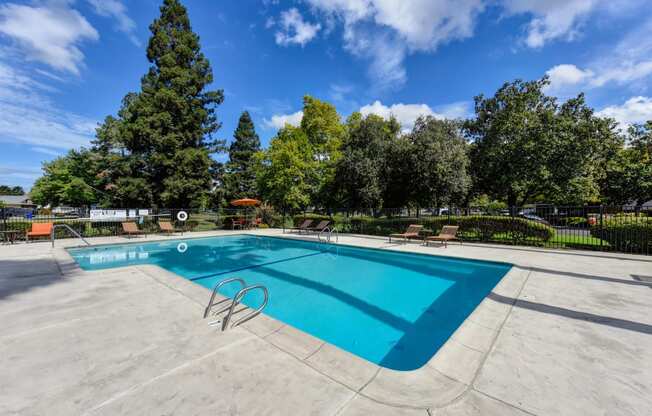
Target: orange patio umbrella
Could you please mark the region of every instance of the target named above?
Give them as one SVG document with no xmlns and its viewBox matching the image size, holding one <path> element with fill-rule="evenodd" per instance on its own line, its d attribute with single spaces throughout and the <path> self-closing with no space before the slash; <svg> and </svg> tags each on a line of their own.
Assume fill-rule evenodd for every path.
<svg viewBox="0 0 652 416">
<path fill-rule="evenodd" d="M 260 201 L 256 199 L 246 198 L 242 198 L 244 199 L 239 199 L 231 201 L 231 205 L 235 206 L 244 207 L 245 207 L 245 220 L 248 221 L 248 207 L 260 205 L 261 201 Z"/>
<path fill-rule="evenodd" d="M 242 198 L 244 199 L 239 199 L 231 201 L 231 205 L 236 206 L 243 206 L 245 207 L 261 205 L 259 204 L 262 202 L 256 199 L 246 198 Z"/>
</svg>

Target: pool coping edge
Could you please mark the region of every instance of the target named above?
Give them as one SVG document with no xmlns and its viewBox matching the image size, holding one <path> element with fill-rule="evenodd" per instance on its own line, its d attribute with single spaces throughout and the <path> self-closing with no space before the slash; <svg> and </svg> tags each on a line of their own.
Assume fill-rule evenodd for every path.
<svg viewBox="0 0 652 416">
<path fill-rule="evenodd" d="M 506 305 L 485 297 L 428 362 L 421 368 L 409 371 L 398 371 L 385 368 L 345 351 L 334 345 L 320 340 L 318 345 L 308 354 L 299 354 L 287 346 L 298 341 L 304 344 L 314 344 L 315 337 L 282 322 L 263 314 L 242 325 L 243 329 L 300 361 L 313 370 L 346 387 L 356 394 L 385 405 L 402 408 L 427 409 L 439 409 L 460 400 L 467 392 L 473 389 L 473 384 L 495 344 L 516 300 L 527 280 L 530 270 L 524 267 L 502 262 L 492 262 L 513 266 L 490 292 L 515 299 L 511 304 Z M 210 290 L 156 265 L 135 265 L 119 268 L 123 270 L 137 270 L 176 291 L 201 305 L 210 297 Z M 82 276 L 87 273 L 98 274 L 107 270 L 86 271 L 79 266 L 66 248 L 56 248 L 51 251 L 63 277 Z M 354 383 L 341 370 L 341 366 L 327 366 L 334 361 L 347 361 L 350 368 L 361 368 L 373 374 L 364 382 Z M 492 332 L 491 342 L 483 348 L 467 345 L 463 340 L 465 330 L 472 339 L 473 331 Z M 343 246 L 376 250 L 386 250 L 399 253 L 468 260 L 460 257 L 433 255 L 393 250 L 381 247 L 374 248 L 345 244 L 338 244 Z M 317 359 L 326 354 L 331 354 L 337 357 L 327 357 L 316 365 Z M 275 238 L 300 239 L 295 237 L 265 236 Z M 230 235 L 257 235 L 245 233 L 235 233 Z"/>
</svg>

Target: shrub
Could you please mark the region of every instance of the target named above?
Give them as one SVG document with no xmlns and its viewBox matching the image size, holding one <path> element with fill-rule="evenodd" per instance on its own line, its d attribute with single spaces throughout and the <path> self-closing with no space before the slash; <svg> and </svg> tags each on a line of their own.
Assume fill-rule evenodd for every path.
<svg viewBox="0 0 652 416">
<path fill-rule="evenodd" d="M 527 219 L 502 216 L 484 216 L 480 215 L 466 216 L 451 216 L 411 218 L 397 218 L 347 217 L 337 215 L 333 217 L 314 214 L 296 215 L 294 219 L 295 227 L 305 219 L 321 220 L 328 219 L 335 221 L 336 228 L 341 232 L 386 236 L 392 233 L 402 232 L 411 224 L 420 224 L 436 233 L 440 232 L 444 225 L 459 225 L 459 237 L 466 240 L 493 241 L 509 241 L 515 243 L 522 243 L 528 240 L 537 240 L 543 242 L 547 241 L 554 237 L 556 231 L 551 226 Z"/>
<path fill-rule="evenodd" d="M 652 253 L 652 218 L 645 217 L 628 220 L 622 218 L 615 218 L 604 221 L 602 226 L 598 225 L 591 227 L 590 231 L 592 236 L 603 239 L 609 243 L 611 247 L 618 251 L 636 253 Z"/>
</svg>

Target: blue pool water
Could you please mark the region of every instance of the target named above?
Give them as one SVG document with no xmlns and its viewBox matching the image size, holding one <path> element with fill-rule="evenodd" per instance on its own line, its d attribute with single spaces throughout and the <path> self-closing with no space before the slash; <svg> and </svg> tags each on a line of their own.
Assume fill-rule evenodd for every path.
<svg viewBox="0 0 652 416">
<path fill-rule="evenodd" d="M 210 289 L 220 280 L 235 276 L 243 278 L 247 284 L 263 284 L 269 289 L 270 299 L 264 313 L 381 366 L 397 370 L 413 370 L 425 364 L 507 272 L 512 267 L 508 264 L 465 260 L 325 244 L 277 238 L 240 235 L 236 236 L 103 246 L 68 250 L 83 270 L 94 270 L 141 264 L 155 264 Z M 258 306 L 261 295 L 251 292 L 243 302 L 250 306 Z M 226 285 L 222 294 L 232 296 L 239 287 Z"/>
</svg>

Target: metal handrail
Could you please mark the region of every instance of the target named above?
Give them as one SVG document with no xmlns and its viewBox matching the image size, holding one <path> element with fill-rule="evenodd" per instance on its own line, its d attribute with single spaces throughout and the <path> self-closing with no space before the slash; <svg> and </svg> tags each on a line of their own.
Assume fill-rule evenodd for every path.
<svg viewBox="0 0 652 416">
<path fill-rule="evenodd" d="M 336 243 L 340 242 L 339 241 L 339 231 L 334 227 L 331 231 L 329 237 L 329 243 L 330 241 L 330 237 L 332 236 L 333 230 L 336 234 Z"/>
<path fill-rule="evenodd" d="M 205 310 L 203 318 L 205 319 L 209 314 L 213 307 L 231 299 L 227 298 L 223 299 L 216 303 L 213 303 L 217 293 L 219 289 L 225 284 L 230 283 L 235 281 L 240 282 L 243 289 L 246 285 L 243 279 L 235 277 L 236 278 L 230 278 L 223 280 L 216 284 L 213 290 L 211 297 L 207 306 Z M 225 311 L 230 307 L 226 307 L 217 312 L 214 313 L 215 315 Z"/>
<path fill-rule="evenodd" d="M 336 242 L 339 242 L 339 231 L 334 227 L 326 227 L 320 231 L 318 235 L 318 239 L 321 243 L 322 238 L 321 237 L 322 233 L 328 231 L 326 241 L 330 242 L 334 231 L 336 234 Z"/>
<path fill-rule="evenodd" d="M 262 285 L 253 285 L 241 289 L 234 297 L 228 312 L 222 324 L 222 331 L 229 329 L 229 324 L 235 308 L 241 301 L 245 294 L 250 291 L 255 289 L 259 289 L 263 291 L 264 297 L 262 304 L 256 309 L 244 317 L 238 320 L 231 325 L 230 328 L 233 328 L 251 319 L 261 313 L 267 304 L 269 297 L 267 288 Z"/>
<path fill-rule="evenodd" d="M 54 224 L 51 231 L 51 239 L 52 247 L 54 247 L 55 239 L 55 232 L 56 228 L 64 228 L 71 232 L 74 235 L 82 240 L 86 245 L 90 246 L 91 244 L 85 239 L 76 231 L 68 225 L 66 224 Z"/>
</svg>

